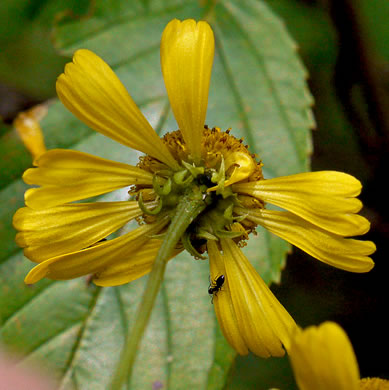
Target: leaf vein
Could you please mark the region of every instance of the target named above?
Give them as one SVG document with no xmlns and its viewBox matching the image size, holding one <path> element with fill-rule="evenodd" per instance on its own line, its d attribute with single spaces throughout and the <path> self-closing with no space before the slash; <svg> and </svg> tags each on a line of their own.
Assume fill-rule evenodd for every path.
<svg viewBox="0 0 389 390">
<path fill-rule="evenodd" d="M 79 334 L 75 343 L 72 350 L 67 363 L 64 367 L 68 367 L 65 372 L 63 376 L 60 385 L 61 389 L 63 384 L 65 379 L 71 375 L 73 376 L 74 381 L 76 381 L 75 377 L 71 374 L 73 374 L 74 363 L 76 355 L 80 347 L 83 335 L 87 327 L 88 322 L 97 304 L 98 298 L 103 290 L 104 289 L 100 287 L 96 287 L 96 289 L 91 301 L 90 305 L 83 320 L 82 321 L 82 325 L 80 329 Z"/>
<path fill-rule="evenodd" d="M 13 320 L 13 318 L 17 316 L 21 310 L 22 310 L 27 306 L 31 305 L 35 300 L 35 299 L 39 298 L 42 293 L 43 293 L 55 283 L 54 281 L 50 281 L 48 285 L 45 286 L 34 295 L 30 297 L 31 298 L 26 301 L 22 302 L 20 307 L 17 307 L 15 311 L 10 315 L 4 319 L 4 321 L 1 325 L 0 329 L 5 327 L 9 322 Z"/>
<path fill-rule="evenodd" d="M 241 24 L 234 15 L 232 2 L 222 3 L 220 5 L 229 16 L 241 36 L 246 42 L 256 61 L 259 67 L 265 76 L 269 89 L 274 100 L 281 120 L 289 130 L 286 135 L 294 147 L 293 149 L 297 156 L 297 152 L 299 149 L 297 144 L 297 140 L 293 135 L 293 125 L 290 118 L 286 112 L 287 105 L 281 95 L 280 91 L 280 87 L 277 86 L 277 82 L 273 80 L 273 79 L 266 63 L 264 56 L 260 53 L 250 37 Z M 241 97 L 240 109 L 244 110 L 242 102 L 243 100 Z M 309 105 L 307 101 L 306 107 L 307 109 Z M 238 85 L 236 85 L 236 89 L 239 90 Z M 247 116 L 246 115 L 247 121 L 249 121 Z"/>
<path fill-rule="evenodd" d="M 166 324 L 167 346 L 167 352 L 168 358 L 172 353 L 172 334 L 171 329 L 170 314 L 168 296 L 166 289 L 165 283 L 163 283 L 161 293 L 163 302 L 163 306 L 165 314 L 164 317 L 166 320 Z M 172 365 L 168 362 L 166 366 L 167 366 L 167 383 L 166 388 L 170 389 L 171 373 L 171 369 Z"/>
<path fill-rule="evenodd" d="M 173 7 L 167 7 L 162 9 L 158 11 L 151 12 L 147 10 L 135 15 L 130 13 L 121 16 L 116 19 L 111 20 L 102 26 L 98 28 L 93 29 L 82 35 L 80 35 L 72 41 L 68 41 L 65 46 L 60 49 L 65 49 L 76 44 L 81 41 L 87 40 L 88 38 L 93 37 L 106 31 L 113 27 L 115 27 L 126 24 L 130 24 L 135 23 L 143 19 L 141 18 L 159 17 L 163 16 L 172 12 L 177 12 L 181 10 L 185 7 L 185 4 L 181 4 Z"/>
</svg>

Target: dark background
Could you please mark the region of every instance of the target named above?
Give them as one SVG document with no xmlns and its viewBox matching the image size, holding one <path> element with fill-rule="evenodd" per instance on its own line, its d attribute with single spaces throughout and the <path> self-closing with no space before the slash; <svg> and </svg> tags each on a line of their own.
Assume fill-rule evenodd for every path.
<svg viewBox="0 0 389 390">
<path fill-rule="evenodd" d="M 303 327 L 329 320 L 337 321 L 348 334 L 355 349 L 362 377 L 373 376 L 389 378 L 387 351 L 389 346 L 387 310 L 388 244 L 389 240 L 388 205 L 385 183 L 388 177 L 389 137 L 389 2 L 385 0 L 266 0 L 272 9 L 282 17 L 289 31 L 298 43 L 301 56 L 309 72 L 309 85 L 315 100 L 314 110 L 318 128 L 313 131 L 314 151 L 312 157 L 312 170 L 338 170 L 350 173 L 360 179 L 364 185 L 361 198 L 365 206 L 362 212 L 373 224 L 366 238 L 376 242 L 377 251 L 373 256 L 376 266 L 369 274 L 354 274 L 332 268 L 314 260 L 297 249 L 289 256 L 280 285 L 272 286 L 273 291 L 299 324 Z M 35 1 L 5 0 L 0 3 L 0 117 L 0 136 L 12 130 L 12 121 L 18 112 L 54 96 L 55 79 L 68 60 L 58 55 L 51 43 L 50 28 L 53 16 L 69 8 L 81 15 L 87 12 L 89 2 L 70 0 L 64 5 L 59 1 L 39 0 Z M 251 357 L 238 360 L 232 372 L 229 388 L 238 389 L 264 388 L 275 386 L 285 389 L 292 389 L 294 385 L 287 359 L 264 360 Z"/>
</svg>

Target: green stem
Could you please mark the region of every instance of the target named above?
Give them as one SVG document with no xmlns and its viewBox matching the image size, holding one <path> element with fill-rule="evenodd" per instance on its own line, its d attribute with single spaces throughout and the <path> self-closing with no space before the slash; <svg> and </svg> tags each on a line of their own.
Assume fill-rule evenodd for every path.
<svg viewBox="0 0 389 390">
<path fill-rule="evenodd" d="M 202 198 L 202 194 L 198 188 L 194 187 L 191 192 L 181 197 L 180 201 L 177 206 L 175 214 L 169 226 L 165 237 L 156 257 L 151 271 L 148 278 L 141 302 L 138 307 L 136 317 L 136 321 L 127 336 L 124 347 L 122 351 L 118 365 L 113 377 L 110 388 L 112 390 L 120 390 L 126 378 L 130 378 L 138 349 L 138 346 L 142 338 L 151 315 L 152 310 L 163 279 L 164 272 L 168 261 L 176 245 L 192 221 L 203 211 L 206 206 Z"/>
</svg>

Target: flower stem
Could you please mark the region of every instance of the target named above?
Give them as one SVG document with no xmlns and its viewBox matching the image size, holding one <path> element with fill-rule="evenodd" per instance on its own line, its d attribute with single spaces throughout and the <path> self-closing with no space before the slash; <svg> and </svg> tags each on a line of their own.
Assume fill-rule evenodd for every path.
<svg viewBox="0 0 389 390">
<path fill-rule="evenodd" d="M 169 226 L 164 239 L 156 257 L 151 271 L 148 278 L 141 302 L 138 307 L 136 317 L 136 321 L 128 333 L 122 353 L 110 387 L 111 390 L 120 390 L 126 378 L 130 378 L 138 349 L 138 346 L 142 338 L 150 318 L 154 304 L 160 288 L 167 263 L 176 245 L 190 224 L 204 209 L 206 205 L 203 199 L 201 191 L 196 187 L 192 187 L 190 192 L 182 196 L 176 208 L 176 211 Z"/>
</svg>

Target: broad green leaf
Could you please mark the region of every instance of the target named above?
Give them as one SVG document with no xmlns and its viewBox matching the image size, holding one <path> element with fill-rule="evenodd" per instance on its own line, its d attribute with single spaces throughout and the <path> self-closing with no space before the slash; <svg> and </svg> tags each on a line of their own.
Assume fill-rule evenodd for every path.
<svg viewBox="0 0 389 390">
<path fill-rule="evenodd" d="M 224 129 L 231 127 L 234 135 L 243 139 L 263 162 L 265 177 L 284 175 L 307 170 L 310 150 L 310 129 L 313 125 L 310 107 L 312 101 L 305 83 L 306 73 L 296 54 L 295 45 L 287 33 L 282 22 L 260 0 L 233 0 L 218 2 L 210 7 L 201 8 L 197 1 L 96 1 L 95 13 L 83 21 L 62 21 L 54 33 L 56 49 L 68 57 L 78 48 L 87 48 L 96 52 L 112 66 L 155 129 L 160 133 L 178 129 L 167 100 L 159 64 L 159 42 L 164 27 L 172 18 L 208 19 L 215 32 L 216 48 L 206 124 Z M 118 359 L 126 330 L 133 323 L 136 307 L 143 290 L 144 278 L 124 286 L 104 289 L 89 285 L 85 278 L 68 282 L 41 281 L 34 286 L 23 286 L 23 277 L 32 266 L 17 250 L 12 240 L 11 215 L 22 204 L 22 181 L 11 182 L 9 177 L 4 181 L 10 184 L 1 193 L 7 206 L 0 229 L 8 242 L 0 242 L 4 260 L 0 266 L 1 284 L 1 332 L 3 344 L 24 354 L 21 364 L 37 359 L 43 360 L 45 365 L 54 367 L 61 388 L 105 389 Z M 207 291 L 209 276 L 207 261 L 196 260 L 183 253 L 169 263 L 164 283 L 139 353 L 129 389 L 156 388 L 160 384 L 169 389 L 222 389 L 236 354 L 227 344 L 220 332 Z M 68 147 L 120 161 L 136 164 L 139 154 L 89 130 L 58 103 L 54 103 L 42 123 L 48 147 Z M 268 283 L 278 280 L 290 245 L 260 229 L 257 236 L 250 238 L 245 253 Z M 119 191 L 103 199 L 122 199 L 127 191 Z M 16 168 L 22 171 L 25 161 Z"/>
<path fill-rule="evenodd" d="M 68 15 L 79 17 L 87 13 L 90 0 L 69 0 L 65 1 L 49 0 L 1 0 L 0 8 L 0 81 L 37 100 L 52 97 L 55 92 L 54 84 L 57 74 L 64 66 L 66 59 L 60 57 L 53 48 L 50 30 L 55 20 Z"/>
</svg>

